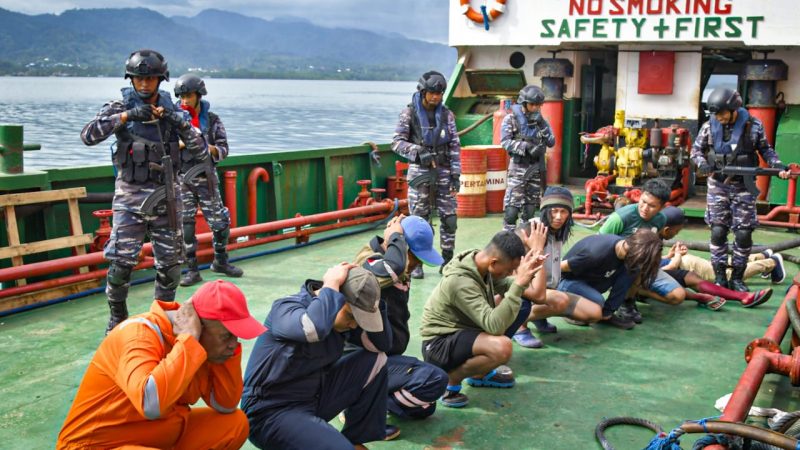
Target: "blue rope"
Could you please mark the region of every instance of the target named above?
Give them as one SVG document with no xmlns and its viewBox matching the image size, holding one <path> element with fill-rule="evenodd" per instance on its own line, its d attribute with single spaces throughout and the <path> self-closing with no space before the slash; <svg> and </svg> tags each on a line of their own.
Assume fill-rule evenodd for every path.
<svg viewBox="0 0 800 450">
<path fill-rule="evenodd" d="M 480 7 L 483 18 L 484 26 L 485 30 L 488 31 L 490 26 L 489 25 L 489 21 L 490 21 L 486 6 L 482 5 Z"/>
<path fill-rule="evenodd" d="M 664 433 L 658 434 L 653 438 L 644 450 L 682 450 L 679 439 L 684 432 L 680 428 L 676 428 L 666 435 Z"/>
</svg>

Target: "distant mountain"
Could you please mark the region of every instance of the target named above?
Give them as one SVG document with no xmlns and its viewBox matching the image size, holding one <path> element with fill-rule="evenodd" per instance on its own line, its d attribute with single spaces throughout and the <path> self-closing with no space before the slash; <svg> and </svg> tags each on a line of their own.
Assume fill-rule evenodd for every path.
<svg viewBox="0 0 800 450">
<path fill-rule="evenodd" d="M 172 73 L 182 73 L 190 68 L 207 72 L 215 76 L 281 78 L 382 79 L 415 79 L 424 71 L 434 69 L 449 73 L 455 63 L 456 51 L 440 44 L 409 39 L 395 34 L 386 35 L 355 29 L 327 28 L 315 25 L 301 18 L 285 17 L 270 21 L 219 10 L 206 10 L 193 17 L 166 17 L 154 11 L 142 8 L 70 10 L 58 15 L 50 14 L 31 16 L 0 9 L 0 75 L 120 75 L 123 62 L 131 51 L 140 48 L 155 48 L 167 57 Z"/>
</svg>

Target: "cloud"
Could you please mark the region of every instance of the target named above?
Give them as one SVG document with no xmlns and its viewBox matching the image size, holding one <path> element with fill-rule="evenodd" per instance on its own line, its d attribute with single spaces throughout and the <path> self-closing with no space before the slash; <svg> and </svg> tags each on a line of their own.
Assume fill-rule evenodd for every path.
<svg viewBox="0 0 800 450">
<path fill-rule="evenodd" d="M 271 19 L 289 16 L 304 18 L 320 26 L 364 29 L 381 33 L 398 33 L 410 38 L 443 43 L 447 42 L 449 2 L 440 0 L 339 0 L 335 1 L 313 0 L 228 0 L 222 8 L 217 0 L 115 0 L 113 7 L 117 8 L 145 6 L 167 16 L 192 16 L 205 9 L 223 9 L 249 16 Z M 60 13 L 69 9 L 109 8 L 108 0 L 38 0 L 34 2 L 19 0 L 0 0 L 0 7 L 27 14 Z"/>
</svg>

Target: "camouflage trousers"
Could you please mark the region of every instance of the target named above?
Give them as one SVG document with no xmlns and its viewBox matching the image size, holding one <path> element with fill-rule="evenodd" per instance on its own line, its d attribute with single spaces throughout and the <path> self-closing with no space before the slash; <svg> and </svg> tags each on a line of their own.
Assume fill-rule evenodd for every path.
<svg viewBox="0 0 800 450">
<path fill-rule="evenodd" d="M 180 207 L 178 203 L 178 230 L 174 230 L 169 227 L 169 220 L 167 214 L 160 214 L 156 216 L 148 216 L 128 210 L 122 210 L 114 209 L 113 214 L 113 225 L 110 237 L 104 248 L 104 257 L 111 263 L 127 268 L 133 268 L 138 262 L 138 257 L 146 237 L 149 236 L 152 246 L 156 272 L 155 289 L 154 298 L 167 301 L 174 301 L 177 282 L 173 288 L 168 285 L 175 267 L 179 267 L 182 262 L 180 248 L 183 242 L 180 220 Z M 130 284 L 129 280 L 125 285 L 116 287 L 107 282 L 106 292 L 110 302 L 119 303 L 125 303 Z"/>
<path fill-rule="evenodd" d="M 511 207 L 518 209 L 521 214 L 522 221 L 533 219 L 532 213 L 540 208 L 542 190 L 541 175 L 538 173 L 529 179 L 525 180 L 525 173 L 533 165 L 528 163 L 517 163 L 512 160 L 508 168 L 508 172 L 507 185 L 504 198 L 504 209 Z M 512 224 L 504 223 L 504 228 L 508 230 L 513 229 L 517 224 Z"/>
<path fill-rule="evenodd" d="M 721 225 L 734 231 L 741 230 L 754 230 L 758 224 L 756 209 L 756 197 L 749 193 L 742 182 L 733 182 L 726 184 L 713 178 L 708 177 L 707 208 L 705 214 L 705 221 L 710 226 Z M 733 247 L 733 253 L 732 266 L 745 266 L 752 246 L 744 247 L 735 240 Z M 711 260 L 712 264 L 727 263 L 728 259 L 728 246 L 727 239 L 723 245 L 710 244 Z"/>
<path fill-rule="evenodd" d="M 437 172 L 438 179 L 435 199 L 431 199 L 429 186 L 425 185 L 420 186 L 416 189 L 409 186 L 408 201 L 411 214 L 421 217 L 430 222 L 432 210 L 430 203 L 434 202 L 440 219 L 440 244 L 441 250 L 453 250 L 455 246 L 456 208 L 457 204 L 455 196 L 450 189 L 450 168 L 440 167 L 435 169 L 423 168 L 416 164 L 410 164 L 407 176 L 409 181 L 414 180 L 417 176 L 426 174 L 433 169 Z"/>
<path fill-rule="evenodd" d="M 183 210 L 183 227 L 187 258 L 196 258 L 197 240 L 195 234 L 195 216 L 198 206 L 213 233 L 213 244 L 216 253 L 225 253 L 227 244 L 227 237 L 220 242 L 221 231 L 229 229 L 230 223 L 230 217 L 228 209 L 223 204 L 219 191 L 211 192 L 205 176 L 201 175 L 195 178 L 188 183 L 182 183 L 181 195 Z"/>
</svg>

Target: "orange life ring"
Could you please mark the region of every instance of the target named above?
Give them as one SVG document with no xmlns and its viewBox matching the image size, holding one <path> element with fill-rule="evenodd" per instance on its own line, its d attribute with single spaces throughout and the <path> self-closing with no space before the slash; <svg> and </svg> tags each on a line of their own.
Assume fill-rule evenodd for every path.
<svg viewBox="0 0 800 450">
<path fill-rule="evenodd" d="M 468 18 L 474 22 L 480 24 L 484 24 L 484 19 L 482 13 L 473 9 L 470 5 L 470 0 L 460 0 L 462 12 Z M 490 21 L 493 21 L 503 13 L 505 9 L 506 0 L 491 0 L 489 5 L 487 5 L 488 12 L 487 13 Z"/>
</svg>

